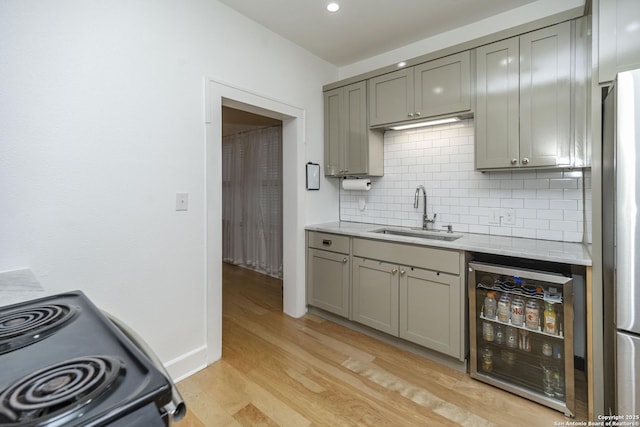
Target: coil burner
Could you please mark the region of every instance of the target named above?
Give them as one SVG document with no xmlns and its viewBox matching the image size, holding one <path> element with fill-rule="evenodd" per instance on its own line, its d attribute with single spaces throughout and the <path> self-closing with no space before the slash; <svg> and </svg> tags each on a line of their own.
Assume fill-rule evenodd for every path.
<svg viewBox="0 0 640 427">
<path fill-rule="evenodd" d="M 53 333 L 77 314 L 78 309 L 72 306 L 64 304 L 44 304 L 25 308 L 5 313 L 0 313 L 0 355 L 31 344 L 45 338 Z"/>
<path fill-rule="evenodd" d="M 54 426 L 63 425 L 85 413 L 80 409 L 104 396 L 121 374 L 124 374 L 124 363 L 115 358 L 104 356 L 89 356 L 70 359 L 41 369 L 18 380 L 0 393 L 0 426 L 30 426 L 41 425 Z"/>
</svg>

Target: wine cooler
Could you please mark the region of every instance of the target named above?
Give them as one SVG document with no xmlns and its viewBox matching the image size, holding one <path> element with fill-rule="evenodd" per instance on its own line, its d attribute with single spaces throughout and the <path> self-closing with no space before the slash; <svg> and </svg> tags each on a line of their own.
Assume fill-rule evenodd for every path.
<svg viewBox="0 0 640 427">
<path fill-rule="evenodd" d="M 565 275 L 475 262 L 470 262 L 469 268 L 470 376 L 474 378 L 562 412 L 567 416 L 575 417 L 575 393 L 573 353 L 573 279 Z"/>
</svg>

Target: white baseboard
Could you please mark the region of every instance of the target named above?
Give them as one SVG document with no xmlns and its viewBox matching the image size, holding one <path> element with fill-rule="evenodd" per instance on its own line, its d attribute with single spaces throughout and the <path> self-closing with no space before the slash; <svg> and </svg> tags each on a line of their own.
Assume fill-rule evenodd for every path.
<svg viewBox="0 0 640 427">
<path fill-rule="evenodd" d="M 207 366 L 206 360 L 207 346 L 202 346 L 180 356 L 164 364 L 164 365 L 175 384 L 176 383 L 190 376 L 203 369 Z"/>
</svg>

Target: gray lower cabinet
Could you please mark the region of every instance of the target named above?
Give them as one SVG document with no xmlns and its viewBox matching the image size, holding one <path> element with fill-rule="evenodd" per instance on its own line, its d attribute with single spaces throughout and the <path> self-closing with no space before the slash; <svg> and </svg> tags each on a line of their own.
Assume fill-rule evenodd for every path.
<svg viewBox="0 0 640 427">
<path fill-rule="evenodd" d="M 400 266 L 399 276 L 399 336 L 404 339 L 429 348 L 459 358 L 461 351 L 461 342 L 460 337 L 462 328 L 460 310 L 460 302 L 464 297 L 461 287 L 460 276 L 416 268 Z"/>
<path fill-rule="evenodd" d="M 309 232 L 308 237 L 307 264 L 307 303 L 311 305 L 344 317 L 349 317 L 350 299 L 350 274 L 349 237 L 323 233 Z"/>
<path fill-rule="evenodd" d="M 467 355 L 464 343 L 465 327 L 463 255 L 458 251 L 353 238 L 352 306 L 352 320 L 461 360 Z"/>
<path fill-rule="evenodd" d="M 398 336 L 398 297 L 399 281 L 398 266 L 388 263 L 360 258 L 354 258 L 352 297 L 352 320 L 389 334 Z"/>
<path fill-rule="evenodd" d="M 465 259 L 463 253 L 455 250 L 358 238 L 322 232 L 308 231 L 307 236 L 307 304 L 330 312 L 388 334 L 462 360 L 466 358 L 465 331 L 465 298 L 464 283 Z"/>
<path fill-rule="evenodd" d="M 560 24 L 480 47 L 476 51 L 476 109 L 475 113 L 476 139 L 476 169 L 489 169 L 553 167 L 573 166 L 572 137 L 572 65 L 575 61 L 575 52 L 572 48 L 572 22 L 565 22 Z"/>
</svg>

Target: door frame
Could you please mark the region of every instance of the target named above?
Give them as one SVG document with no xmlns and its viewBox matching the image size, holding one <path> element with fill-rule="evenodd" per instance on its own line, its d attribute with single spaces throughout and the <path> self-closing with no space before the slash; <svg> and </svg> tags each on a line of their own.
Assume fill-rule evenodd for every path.
<svg viewBox="0 0 640 427">
<path fill-rule="evenodd" d="M 283 128 L 282 164 L 283 184 L 283 312 L 293 317 L 300 317 L 306 314 L 304 236 L 305 210 L 304 174 L 305 154 L 305 111 L 282 101 L 205 76 L 204 82 L 205 110 L 205 227 L 205 304 L 206 364 L 210 364 L 222 357 L 222 213 L 221 205 L 222 195 L 222 105 L 281 120 Z"/>
</svg>

